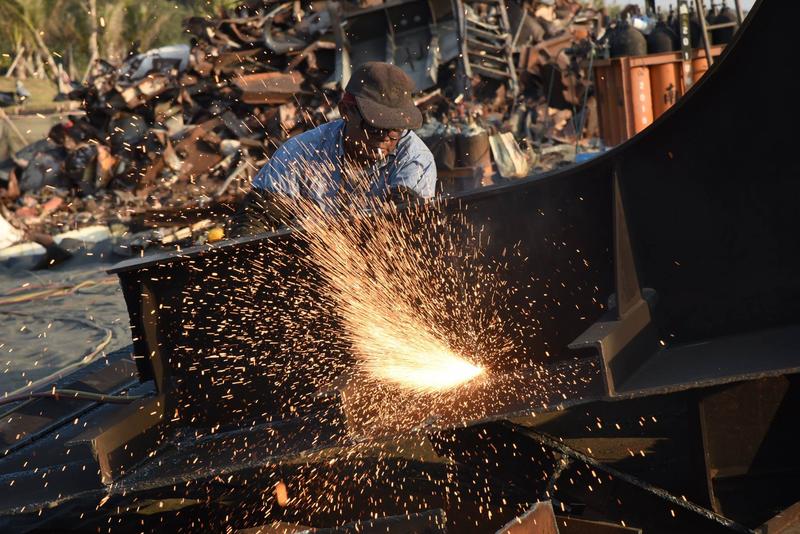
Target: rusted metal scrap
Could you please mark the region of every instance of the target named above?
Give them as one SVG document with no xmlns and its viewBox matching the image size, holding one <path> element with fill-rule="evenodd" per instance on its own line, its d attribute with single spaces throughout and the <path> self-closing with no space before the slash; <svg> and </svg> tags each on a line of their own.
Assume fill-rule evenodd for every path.
<svg viewBox="0 0 800 534">
<path fill-rule="evenodd" d="M 247 104 L 282 104 L 291 101 L 294 96 L 301 91 L 302 76 L 296 72 L 285 73 L 275 72 L 268 72 L 239 76 L 233 82 L 242 91 L 242 101 Z"/>
<path fill-rule="evenodd" d="M 82 197 L 90 195 L 106 209 L 87 214 L 88 219 L 103 222 L 124 221 L 129 214 L 167 207 L 184 207 L 204 202 L 203 198 L 219 198 L 219 190 L 230 197 L 238 195 L 258 168 L 287 137 L 325 120 L 321 104 L 337 100 L 333 93 L 329 97 L 318 86 L 333 74 L 333 43 L 317 38 L 330 27 L 327 11 L 301 10 L 289 2 L 265 7 L 241 5 L 215 19 L 193 18 L 184 23 L 195 44 L 169 46 L 130 56 L 121 66 L 100 60 L 93 65 L 87 83 L 70 95 L 81 102 L 85 113 L 53 128 L 48 139 L 25 149 L 3 165 L 0 184 L 7 182 L 3 198 L 13 222 L 21 223 L 27 216 L 19 199 L 26 194 L 37 205 L 46 201 L 53 191 L 71 206 L 80 206 Z M 298 113 L 298 106 L 309 113 Z"/>
<path fill-rule="evenodd" d="M 125 221 L 131 216 L 151 210 L 202 205 L 210 199 L 241 194 L 256 171 L 286 138 L 338 116 L 335 106 L 351 69 L 370 59 L 395 63 L 411 75 L 420 91 L 420 105 L 432 126 L 442 125 L 451 134 L 422 135 L 436 153 L 443 193 L 457 192 L 551 167 L 540 164 L 499 172 L 489 148 L 489 135 L 513 133 L 521 151 L 549 142 L 573 144 L 576 139 L 593 136 L 596 123 L 588 58 L 603 27 L 602 14 L 570 0 L 550 4 L 528 0 L 503 3 L 469 0 L 428 2 L 413 0 L 390 3 L 366 1 L 336 3 L 248 2 L 212 18 L 192 17 L 184 23 L 193 45 L 173 45 L 133 54 L 120 66 L 99 59 L 92 67 L 88 82 L 70 95 L 82 102 L 84 114 L 52 129 L 48 143 L 24 150 L 13 160 L 0 164 L 0 186 L 15 193 L 4 200 L 11 214 L 24 207 L 20 195 L 36 196 L 38 204 L 48 201 L 42 187 L 49 186 L 73 208 L 88 194 L 102 208 L 93 213 L 56 213 L 74 223 Z M 482 130 L 483 149 L 456 145 L 454 132 L 468 132 Z"/>
</svg>

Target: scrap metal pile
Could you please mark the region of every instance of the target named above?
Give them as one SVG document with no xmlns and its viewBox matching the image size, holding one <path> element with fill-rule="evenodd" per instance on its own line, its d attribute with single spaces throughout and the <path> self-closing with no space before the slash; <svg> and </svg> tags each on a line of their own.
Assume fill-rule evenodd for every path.
<svg viewBox="0 0 800 534">
<path fill-rule="evenodd" d="M 101 60 L 94 67 L 86 85 L 70 96 L 81 100 L 85 114 L 53 128 L 48 138 L 25 148 L 6 163 L 7 205 L 12 217 L 24 225 L 47 224 L 48 228 L 81 226 L 93 222 L 126 222 L 145 211 L 201 206 L 230 197 L 237 188 L 231 184 L 244 184 L 285 137 L 326 119 L 318 110 L 326 96 L 315 83 L 319 69 L 303 59 L 303 50 L 288 54 L 293 47 L 316 37 L 312 16 L 295 25 L 298 15 L 282 6 L 260 15 L 243 7 L 220 20 L 189 19 L 185 26 L 193 35 L 193 46 L 177 45 L 130 56 L 119 68 Z M 45 221 L 48 197 L 64 197 L 60 214 Z M 287 48 L 284 28 L 290 28 L 294 39 Z M 264 32 L 280 37 L 264 41 Z"/>
<path fill-rule="evenodd" d="M 0 164 L 0 194 L 3 217 L 18 228 L 55 233 L 94 224 L 121 224 L 130 232 L 170 224 L 170 214 L 188 209 L 224 206 L 209 217 L 222 221 L 229 205 L 248 188 L 249 180 L 286 138 L 339 116 L 335 105 L 352 67 L 372 59 L 395 62 L 413 76 L 421 92 L 418 101 L 428 120 L 420 134 L 436 154 L 443 192 L 459 191 L 549 169 L 574 156 L 560 147 L 542 149 L 543 144 L 576 143 L 576 138 L 593 138 L 593 122 L 575 109 L 592 109 L 587 59 L 592 52 L 591 38 L 603 29 L 600 13 L 571 0 L 514 2 L 423 2 L 340 4 L 273 2 L 263 0 L 246 3 L 215 18 L 194 17 L 184 22 L 192 45 L 175 45 L 131 55 L 119 66 L 98 60 L 83 87 L 71 94 L 86 112 L 52 128 L 48 138 L 32 144 Z M 181 228 L 185 240 L 201 236 L 211 223 L 205 222 L 197 228 Z"/>
</svg>

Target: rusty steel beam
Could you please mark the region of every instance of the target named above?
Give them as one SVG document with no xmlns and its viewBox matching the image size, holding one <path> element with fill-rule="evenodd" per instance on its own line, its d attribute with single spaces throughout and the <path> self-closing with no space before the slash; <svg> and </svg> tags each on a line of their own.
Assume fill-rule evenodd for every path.
<svg viewBox="0 0 800 534">
<path fill-rule="evenodd" d="M 800 501 L 784 510 L 755 530 L 756 534 L 791 534 L 800 530 Z"/>
<path fill-rule="evenodd" d="M 99 466 L 101 482 L 107 485 L 124 475 L 130 468 L 139 463 L 153 453 L 164 440 L 163 429 L 165 404 L 163 395 L 157 395 L 139 400 L 107 415 L 105 419 L 69 441 L 66 446 L 73 448 L 88 447 Z"/>
</svg>

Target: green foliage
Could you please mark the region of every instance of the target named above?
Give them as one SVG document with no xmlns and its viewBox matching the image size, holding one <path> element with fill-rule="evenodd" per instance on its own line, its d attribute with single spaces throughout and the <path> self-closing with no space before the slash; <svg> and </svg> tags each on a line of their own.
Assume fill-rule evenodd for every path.
<svg viewBox="0 0 800 534">
<path fill-rule="evenodd" d="M 182 21 L 188 16 L 210 14 L 220 7 L 226 7 L 231 3 L 224 0 L 97 0 L 100 56 L 104 58 L 119 61 L 123 59 L 135 42 L 141 51 L 168 44 L 188 42 L 188 37 L 182 27 Z M 35 48 L 32 32 L 38 31 L 57 61 L 69 57 L 70 49 L 79 73 L 84 71 L 89 58 L 89 41 L 91 25 L 87 0 L 0 0 L 0 52 L 0 62 L 8 66 L 21 45 L 30 50 Z"/>
</svg>

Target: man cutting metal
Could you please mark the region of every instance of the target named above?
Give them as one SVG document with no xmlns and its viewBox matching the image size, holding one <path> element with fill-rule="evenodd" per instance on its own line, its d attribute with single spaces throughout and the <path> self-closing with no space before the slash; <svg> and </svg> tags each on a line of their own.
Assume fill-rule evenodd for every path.
<svg viewBox="0 0 800 534">
<path fill-rule="evenodd" d="M 275 227 L 287 220 L 281 206 L 293 198 L 303 197 L 325 205 L 344 192 L 349 194 L 362 193 L 370 197 L 394 201 L 404 201 L 416 198 L 428 199 L 434 196 L 437 177 L 433 154 L 412 130 L 421 127 L 423 119 L 413 100 L 414 82 L 398 67 L 384 62 L 367 62 L 354 71 L 339 104 L 341 119 L 327 123 L 287 140 L 256 175 L 242 213 L 243 232 L 252 233 Z"/>
</svg>

